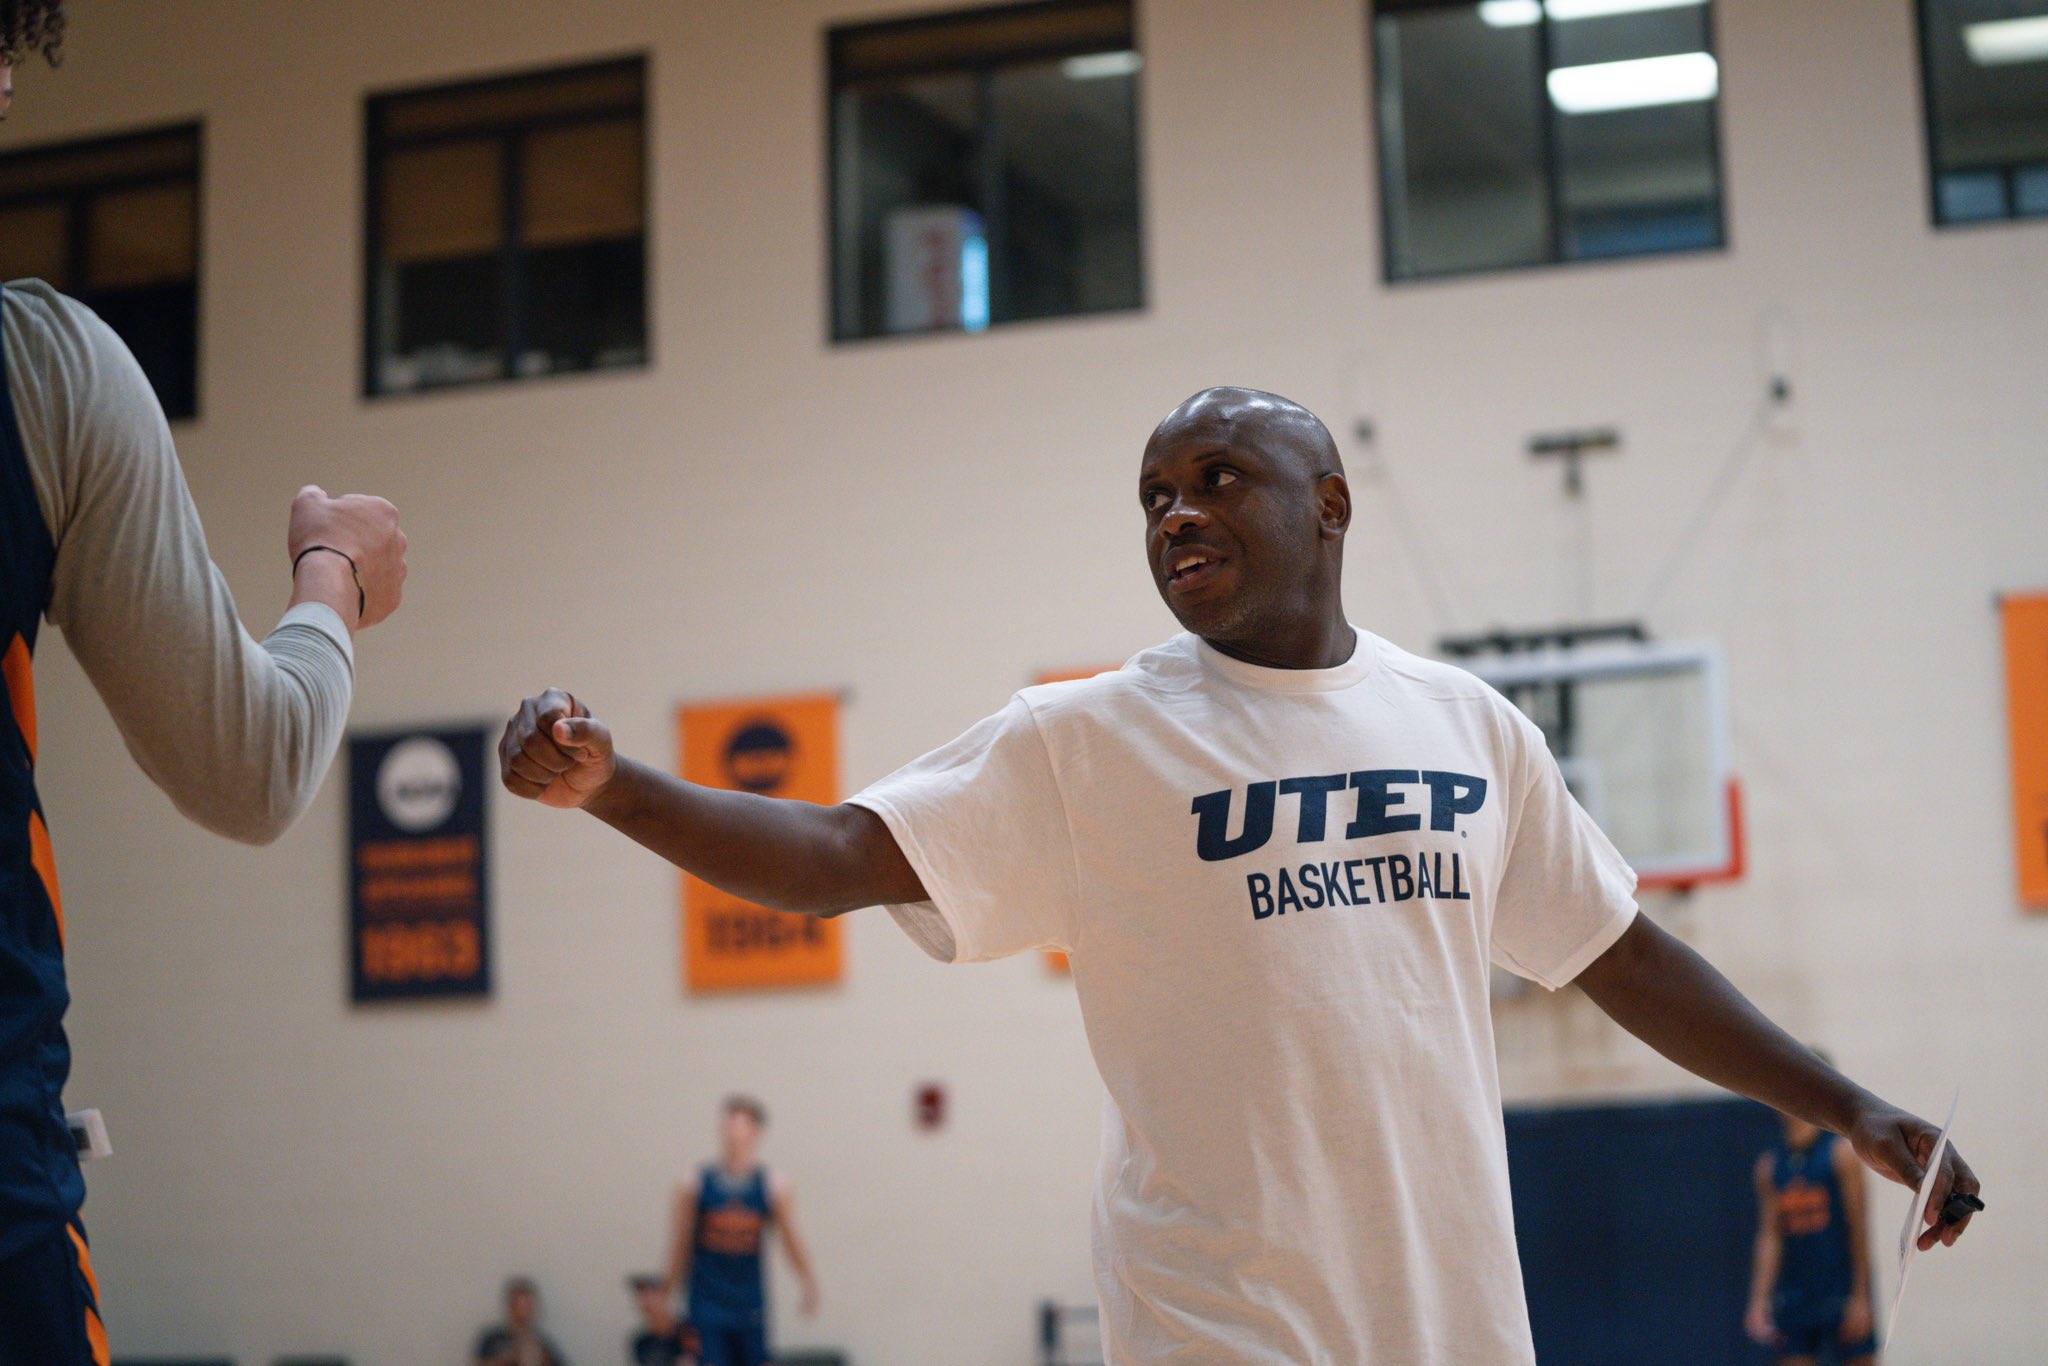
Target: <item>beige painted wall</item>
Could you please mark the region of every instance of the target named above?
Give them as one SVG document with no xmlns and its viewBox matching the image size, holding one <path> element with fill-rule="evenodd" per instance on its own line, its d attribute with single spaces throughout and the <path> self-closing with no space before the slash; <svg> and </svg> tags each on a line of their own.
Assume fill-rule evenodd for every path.
<svg viewBox="0 0 2048 1366">
<path fill-rule="evenodd" d="M 1142 435 L 1185 392 L 1221 380 L 1288 391 L 1345 428 L 1365 412 L 1452 603 L 1436 614 L 1362 449 L 1348 591 L 1354 618 L 1416 649 L 1450 629 L 1581 613 L 1556 475 L 1518 454 L 1531 430 L 1613 421 L 1629 443 L 1591 475 L 1592 611 L 1626 613 L 1753 411 L 1765 315 L 1789 318 L 1797 343 L 1795 421 L 1757 460 L 1652 623 L 1662 636 L 1723 638 L 1753 819 L 1753 877 L 1657 910 L 1783 1019 L 1889 1096 L 1931 1111 L 1964 1082 L 1964 1136 L 1993 1208 L 1964 1249 L 1916 1272 L 1917 1324 L 1892 1361 L 2032 1362 L 2047 1331 L 2042 1085 L 2048 927 L 2013 906 L 1993 590 L 2047 583 L 2048 225 L 1934 233 L 1927 225 L 1915 55 L 1906 0 L 1720 0 L 1732 251 L 1404 287 L 1380 286 L 1358 0 L 1152 0 L 1142 8 L 1149 307 L 1143 313 L 934 340 L 825 345 L 821 27 L 893 5 L 446 0 L 432 6 L 134 0 L 79 6 L 65 69 L 23 71 L 9 143 L 202 116 L 206 127 L 203 412 L 179 441 L 217 556 L 259 631 L 283 604 L 283 509 L 300 481 L 387 493 L 403 508 L 415 551 L 406 611 L 359 644 L 358 724 L 501 716 L 521 693 L 556 682 L 588 694 L 635 752 L 666 755 L 677 698 L 847 685 L 845 774 L 862 784 L 991 710 L 1039 668 L 1116 659 L 1172 629 L 1141 571 L 1132 477 Z M 678 990 L 671 872 L 587 820 L 496 801 L 498 993 L 487 1005 L 353 1011 L 345 1003 L 339 783 L 276 848 L 250 852 L 187 828 L 138 775 L 55 637 L 44 662 L 45 783 L 70 909 L 76 1101 L 107 1109 L 119 1155 L 92 1170 L 89 1214 L 117 1345 L 126 1351 L 342 1349 L 359 1363 L 455 1363 L 508 1270 L 541 1277 L 554 1328 L 580 1363 L 618 1359 L 625 1271 L 657 1261 L 669 1182 L 709 1148 L 716 1097 L 744 1084 L 776 1111 L 769 1156 L 795 1180 L 827 1294 L 823 1318 L 782 1336 L 847 1344 L 862 1363 L 1026 1362 L 1033 1300 L 1084 1297 L 1097 1090 L 1070 993 L 1029 961 L 950 971 L 926 962 L 876 913 L 853 917 L 844 987 L 785 998 L 686 1002 Z M 361 96 L 368 90 L 633 50 L 652 54 L 655 363 L 648 371 L 366 404 L 357 397 Z M 1501 1048 L 1512 1097 L 1667 1092 L 1688 1085 L 1568 994 L 1504 1007 Z M 939 1137 L 911 1133 L 910 1089 L 930 1077 L 954 1087 L 957 1121 Z"/>
</svg>

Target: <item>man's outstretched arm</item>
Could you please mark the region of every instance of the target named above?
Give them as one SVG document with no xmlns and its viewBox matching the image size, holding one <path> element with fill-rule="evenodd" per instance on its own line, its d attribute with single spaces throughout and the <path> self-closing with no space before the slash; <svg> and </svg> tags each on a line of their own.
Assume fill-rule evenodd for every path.
<svg viewBox="0 0 2048 1366">
<path fill-rule="evenodd" d="M 1884 1101 L 1850 1081 L 1768 1019 L 1701 956 L 1640 914 L 1620 939 L 1576 978 L 1577 985 L 1620 1025 L 1665 1056 L 1699 1076 L 1848 1139 L 1865 1163 L 1890 1179 L 1916 1188 L 1939 1133 L 1937 1127 Z M 1952 1145 L 1946 1152 L 1923 1219 L 1920 1249 L 1953 1244 L 1969 1222 L 1937 1223 L 1951 1192 L 1975 1194 L 1981 1189 L 1974 1174 Z"/>
<path fill-rule="evenodd" d="M 774 909 L 828 916 L 870 905 L 927 900 L 927 892 L 879 816 L 848 804 L 829 806 L 701 787 L 616 755 L 609 729 L 565 691 L 550 689 L 526 700 L 508 723 L 500 746 L 501 778 L 511 792 L 552 806 L 584 809 L 672 863 L 732 894 Z"/>
</svg>

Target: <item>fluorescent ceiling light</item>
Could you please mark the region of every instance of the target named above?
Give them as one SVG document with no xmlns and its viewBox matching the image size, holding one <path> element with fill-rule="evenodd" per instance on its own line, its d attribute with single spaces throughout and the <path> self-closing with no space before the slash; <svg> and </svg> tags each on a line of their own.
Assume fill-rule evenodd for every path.
<svg viewBox="0 0 2048 1366">
<path fill-rule="evenodd" d="M 1478 9 L 1480 19 L 1490 26 L 1500 28 L 1532 26 L 1547 14 L 1551 20 L 1561 22 L 1657 10 L 1702 5 L 1706 0 L 1546 0 L 1481 0 Z"/>
<path fill-rule="evenodd" d="M 1976 64 L 1984 66 L 2024 63 L 2048 58 L 2048 15 L 1968 24 L 1963 27 L 1963 37 L 1970 56 Z"/>
<path fill-rule="evenodd" d="M 1549 95 L 1556 108 L 1567 114 L 1581 114 L 1713 100 L 1718 92 L 1718 64 L 1709 53 L 1697 52 L 1554 69 L 1547 76 Z"/>
<path fill-rule="evenodd" d="M 1067 58 L 1061 64 L 1062 73 L 1070 79 L 1080 80 L 1131 75 L 1137 72 L 1142 64 L 1141 54 L 1133 50 L 1094 53 Z"/>
<path fill-rule="evenodd" d="M 1648 11 L 1702 5 L 1706 0 L 1546 0 L 1546 9 L 1551 19 L 1558 21 L 1569 21 Z"/>
</svg>

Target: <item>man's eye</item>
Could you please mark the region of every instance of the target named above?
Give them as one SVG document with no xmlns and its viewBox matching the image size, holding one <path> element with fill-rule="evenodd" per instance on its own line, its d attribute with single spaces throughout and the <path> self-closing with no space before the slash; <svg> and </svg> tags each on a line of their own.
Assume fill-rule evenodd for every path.
<svg viewBox="0 0 2048 1366">
<path fill-rule="evenodd" d="M 1236 482 L 1237 476 L 1233 471 L 1219 468 L 1209 471 L 1211 486 L 1221 486 Z"/>
<path fill-rule="evenodd" d="M 1146 510 L 1156 510 L 1166 502 L 1166 496 L 1163 490 L 1154 489 L 1147 492 L 1143 495 L 1143 505 Z"/>
</svg>

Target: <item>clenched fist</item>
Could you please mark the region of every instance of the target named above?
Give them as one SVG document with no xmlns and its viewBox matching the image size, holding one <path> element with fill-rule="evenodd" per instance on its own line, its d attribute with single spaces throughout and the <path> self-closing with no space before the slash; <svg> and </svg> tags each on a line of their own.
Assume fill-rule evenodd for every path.
<svg viewBox="0 0 2048 1366">
<path fill-rule="evenodd" d="M 510 792 L 559 808 L 583 808 L 612 778 L 618 769 L 611 731 L 566 691 L 550 689 L 525 699 L 506 727 L 499 748 L 502 781 Z"/>
<path fill-rule="evenodd" d="M 381 497 L 357 494 L 331 497 L 317 485 L 306 485 L 293 498 L 288 529 L 288 552 L 294 562 L 295 602 L 314 599 L 332 605 L 352 629 L 361 630 L 384 620 L 399 608 L 406 572 L 407 537 L 399 527 L 396 506 Z M 304 553 L 313 547 L 326 547 L 340 554 Z"/>
</svg>

